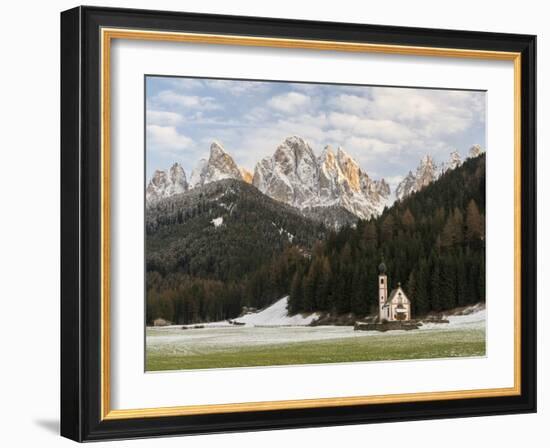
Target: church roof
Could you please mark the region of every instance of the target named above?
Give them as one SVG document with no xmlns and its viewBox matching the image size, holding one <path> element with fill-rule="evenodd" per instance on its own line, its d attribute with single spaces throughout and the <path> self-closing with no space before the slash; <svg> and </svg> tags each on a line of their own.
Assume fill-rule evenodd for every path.
<svg viewBox="0 0 550 448">
<path fill-rule="evenodd" d="M 399 286 L 391 291 L 391 292 L 388 296 L 386 302 L 387 303 L 392 301 L 398 293 L 400 291 L 402 292 L 405 297 L 406 297 L 406 295 L 399 283 Z"/>
<path fill-rule="evenodd" d="M 390 294 L 388 296 L 386 301 L 389 302 L 391 302 L 396 295 L 399 289 L 400 288 L 395 288 L 397 289 L 392 290 Z"/>
</svg>

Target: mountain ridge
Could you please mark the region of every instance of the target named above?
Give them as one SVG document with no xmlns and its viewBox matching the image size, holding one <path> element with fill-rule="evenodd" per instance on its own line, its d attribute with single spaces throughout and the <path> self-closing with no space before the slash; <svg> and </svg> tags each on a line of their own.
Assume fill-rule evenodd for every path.
<svg viewBox="0 0 550 448">
<path fill-rule="evenodd" d="M 434 161 L 433 157 L 429 154 L 424 155 L 417 166 L 414 172 L 411 169 L 408 174 L 402 179 L 396 187 L 395 192 L 395 200 L 402 200 L 414 193 L 419 191 L 438 179 L 449 170 L 453 170 L 459 167 L 464 163 L 458 151 L 454 150 L 450 153 L 448 161 L 438 164 Z M 486 152 L 477 144 L 470 147 L 466 160 L 477 157 Z"/>
<path fill-rule="evenodd" d="M 463 161 L 457 150 L 452 151 L 447 161 L 437 164 L 429 153 L 425 155 L 414 170 L 410 170 L 396 187 L 392 199 L 390 185 L 383 179 L 375 180 L 364 171 L 353 157 L 339 145 L 336 150 L 330 145 L 326 145 L 317 157 L 307 140 L 297 136 L 290 136 L 278 145 L 273 154 L 257 162 L 253 173 L 237 165 L 231 156 L 217 140 L 211 143 L 209 157 L 199 160 L 188 181 L 183 167 L 176 162 L 168 171 L 156 170 L 146 188 L 146 202 L 148 206 L 162 199 L 189 191 L 223 179 L 235 179 L 252 185 L 270 198 L 302 210 L 303 214 L 335 228 L 380 215 L 386 206 L 391 206 L 394 200 L 402 200 L 438 179 L 446 172 L 462 165 Z M 480 145 L 472 145 L 467 158 L 477 157 L 484 152 Z"/>
</svg>

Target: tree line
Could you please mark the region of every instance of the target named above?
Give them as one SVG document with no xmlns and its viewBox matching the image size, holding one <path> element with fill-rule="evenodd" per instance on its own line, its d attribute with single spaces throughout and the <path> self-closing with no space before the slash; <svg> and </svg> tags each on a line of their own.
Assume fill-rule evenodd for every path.
<svg viewBox="0 0 550 448">
<path fill-rule="evenodd" d="M 389 285 L 394 289 L 399 281 L 411 300 L 414 314 L 418 316 L 428 313 L 485 301 L 485 156 L 466 161 L 460 168 L 450 171 L 429 186 L 387 209 L 378 218 L 359 222 L 355 228 L 347 228 L 338 233 L 331 233 L 326 240 L 315 247 L 308 263 L 298 268 L 291 282 L 289 305 L 291 313 L 323 310 L 328 312 L 364 314 L 376 313 L 378 305 L 378 265 L 382 260 L 386 264 Z"/>
<path fill-rule="evenodd" d="M 378 301 L 378 266 L 382 260 L 386 264 L 389 285 L 394 289 L 399 281 L 411 299 L 414 315 L 419 316 L 427 313 L 485 301 L 485 156 L 481 155 L 448 172 L 435 182 L 407 198 L 397 202 L 376 218 L 330 232 L 315 230 L 314 234 L 325 238 L 281 243 L 275 238 L 269 249 L 260 239 L 263 233 L 274 228 L 271 221 L 276 217 L 270 215 L 267 225 L 256 201 L 234 213 L 235 226 L 228 225 L 224 232 L 213 233 L 203 240 L 197 240 L 189 227 L 166 230 L 165 239 L 178 243 L 166 251 L 166 241 L 156 238 L 151 240 L 147 266 L 147 322 L 161 317 L 171 322 L 183 324 L 236 318 L 244 306 L 262 308 L 289 294 L 289 313 L 317 311 L 363 315 L 376 313 Z M 298 232 L 298 221 L 286 226 Z M 210 247 L 215 252 L 208 254 L 204 251 Z M 228 235 L 233 243 L 227 244 Z M 205 217 L 200 226 L 208 222 Z M 213 237 L 217 244 L 212 248 Z"/>
</svg>

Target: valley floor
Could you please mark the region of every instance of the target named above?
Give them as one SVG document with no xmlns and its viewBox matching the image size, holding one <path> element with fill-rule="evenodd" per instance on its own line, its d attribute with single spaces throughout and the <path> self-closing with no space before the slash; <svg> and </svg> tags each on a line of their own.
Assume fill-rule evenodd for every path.
<svg viewBox="0 0 550 448">
<path fill-rule="evenodd" d="M 448 324 L 428 324 L 415 331 L 391 331 L 387 333 L 354 331 L 352 327 L 320 326 L 315 327 L 303 326 L 270 327 L 258 326 L 234 326 L 212 325 L 201 328 L 182 330 L 182 326 L 160 327 L 149 327 L 146 331 L 146 371 L 265 366 L 392 360 L 400 360 L 484 356 L 486 351 L 485 342 L 485 309 L 465 316 L 450 316 Z"/>
</svg>

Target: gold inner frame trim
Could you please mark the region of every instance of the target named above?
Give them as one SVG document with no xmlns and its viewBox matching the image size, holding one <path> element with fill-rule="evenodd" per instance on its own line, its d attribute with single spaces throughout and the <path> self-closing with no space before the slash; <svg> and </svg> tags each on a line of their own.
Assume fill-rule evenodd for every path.
<svg viewBox="0 0 550 448">
<path fill-rule="evenodd" d="M 149 31 L 134 29 L 101 28 L 101 212 L 101 361 L 101 403 L 100 408 L 102 420 L 160 417 L 271 410 L 302 409 L 309 408 L 458 399 L 512 396 L 521 394 L 521 195 L 521 53 L 447 48 L 393 45 L 315 40 L 271 38 L 207 34 Z M 263 47 L 370 53 L 434 57 L 445 57 L 513 61 L 514 67 L 514 274 L 514 387 L 501 388 L 344 397 L 202 405 L 127 409 L 119 410 L 110 408 L 111 395 L 110 382 L 111 375 L 110 362 L 110 149 L 110 133 L 111 120 L 110 113 L 110 52 L 112 39 L 119 39 Z"/>
</svg>

